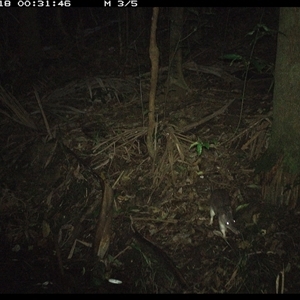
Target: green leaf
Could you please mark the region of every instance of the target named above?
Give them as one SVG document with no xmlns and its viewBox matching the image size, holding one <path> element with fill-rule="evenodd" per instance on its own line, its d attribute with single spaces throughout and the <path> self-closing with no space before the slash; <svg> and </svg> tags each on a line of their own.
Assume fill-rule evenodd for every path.
<svg viewBox="0 0 300 300">
<path fill-rule="evenodd" d="M 198 143 L 197 148 L 197 153 L 199 157 L 202 153 L 203 147 L 202 148 L 202 143 Z"/>
<path fill-rule="evenodd" d="M 190 149 L 198 145 L 199 142 L 193 142 L 195 143 L 191 144 L 189 149 Z"/>
<path fill-rule="evenodd" d="M 259 73 L 261 73 L 263 69 L 267 66 L 268 66 L 268 63 L 266 61 L 259 59 L 253 59 L 251 62 L 252 64 Z"/>
<path fill-rule="evenodd" d="M 267 32 L 271 32 L 274 31 L 270 29 L 264 24 L 259 24 L 257 25 L 258 29 L 262 29 Z"/>
<path fill-rule="evenodd" d="M 221 59 L 230 60 L 234 60 L 232 61 L 239 60 L 243 60 L 243 57 L 241 55 L 235 54 L 223 54 L 225 55 L 221 56 Z"/>
<path fill-rule="evenodd" d="M 245 208 L 249 206 L 249 203 L 247 203 L 245 204 L 240 205 L 236 208 L 236 212 L 238 212 L 240 210 Z"/>
<path fill-rule="evenodd" d="M 190 149 L 194 147 L 196 147 L 196 150 L 199 157 L 201 155 L 203 151 L 203 147 L 206 147 L 204 148 L 209 149 L 210 147 L 210 143 L 208 142 L 197 141 L 197 142 L 192 143 L 189 148 Z"/>
<path fill-rule="evenodd" d="M 210 143 L 208 142 L 204 142 L 203 144 L 203 148 L 204 147 L 207 149 L 211 148 L 210 147 Z"/>
</svg>

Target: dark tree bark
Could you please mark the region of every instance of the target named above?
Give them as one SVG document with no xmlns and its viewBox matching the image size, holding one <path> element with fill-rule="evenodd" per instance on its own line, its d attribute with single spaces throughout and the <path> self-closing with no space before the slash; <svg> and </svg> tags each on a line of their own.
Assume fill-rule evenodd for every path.
<svg viewBox="0 0 300 300">
<path fill-rule="evenodd" d="M 153 11 L 150 39 L 149 54 L 151 62 L 151 80 L 150 84 L 149 105 L 149 109 L 148 118 L 149 120 L 147 138 L 147 148 L 150 156 L 153 160 L 155 158 L 156 150 L 154 144 L 156 137 L 154 137 L 155 125 L 155 101 L 157 86 L 158 77 L 159 55 L 159 51 L 157 46 L 156 37 L 157 22 L 158 18 L 159 8 L 154 6 Z"/>
<path fill-rule="evenodd" d="M 300 112 L 300 21 L 300 8 L 280 8 L 279 29 L 275 70 L 275 79 L 273 103 L 273 120 L 271 136 L 269 147 L 265 154 L 258 163 L 257 170 L 262 172 L 262 194 L 264 199 L 268 202 L 279 205 L 285 204 L 294 209 L 298 196 L 298 186 L 300 170 L 300 124 L 299 120 Z"/>
</svg>

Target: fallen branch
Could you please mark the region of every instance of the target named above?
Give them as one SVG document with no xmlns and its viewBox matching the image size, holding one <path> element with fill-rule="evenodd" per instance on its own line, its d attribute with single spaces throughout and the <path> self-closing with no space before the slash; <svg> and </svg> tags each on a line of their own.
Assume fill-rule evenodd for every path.
<svg viewBox="0 0 300 300">
<path fill-rule="evenodd" d="M 201 119 L 201 120 L 188 125 L 180 129 L 179 132 L 182 133 L 186 132 L 204 123 L 205 123 L 210 120 L 221 114 L 233 103 L 235 99 L 233 99 L 228 102 L 228 103 L 218 110 L 211 114 Z"/>
</svg>

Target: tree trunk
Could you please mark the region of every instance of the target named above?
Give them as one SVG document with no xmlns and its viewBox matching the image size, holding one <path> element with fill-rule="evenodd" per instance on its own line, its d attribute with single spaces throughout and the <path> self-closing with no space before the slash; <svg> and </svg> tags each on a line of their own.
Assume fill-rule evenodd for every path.
<svg viewBox="0 0 300 300">
<path fill-rule="evenodd" d="M 149 120 L 147 138 L 147 146 L 148 152 L 151 158 L 154 159 L 156 152 L 156 148 L 154 144 L 156 137 L 154 136 L 155 126 L 155 101 L 157 86 L 158 75 L 159 57 L 159 51 L 157 46 L 156 37 L 157 24 L 159 9 L 158 7 L 154 7 L 153 12 L 151 28 L 150 39 L 149 54 L 151 62 L 151 80 L 150 84 L 149 105 L 149 109 L 148 118 Z"/>
<path fill-rule="evenodd" d="M 280 8 L 279 29 L 275 70 L 275 80 L 273 102 L 273 120 L 271 136 L 269 148 L 258 164 L 257 170 L 262 172 L 262 191 L 263 199 L 270 203 L 280 205 L 285 204 L 290 208 L 294 208 L 296 204 L 298 196 L 298 186 L 300 170 L 300 124 L 299 120 L 300 112 L 300 100 L 299 102 L 300 89 L 300 8 Z"/>
<path fill-rule="evenodd" d="M 184 89 L 189 90 L 184 78 L 182 70 L 182 47 L 181 42 L 183 25 L 184 21 L 183 17 L 184 13 L 184 7 L 171 7 L 170 10 L 170 17 L 171 21 L 170 30 L 170 44 L 169 65 L 168 82 L 167 86 L 175 85 Z"/>
</svg>

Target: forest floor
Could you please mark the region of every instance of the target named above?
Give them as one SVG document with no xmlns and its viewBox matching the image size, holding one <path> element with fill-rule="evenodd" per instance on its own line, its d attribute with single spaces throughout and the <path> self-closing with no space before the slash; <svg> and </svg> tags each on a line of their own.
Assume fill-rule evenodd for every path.
<svg viewBox="0 0 300 300">
<path fill-rule="evenodd" d="M 183 71 L 189 90 L 174 87 L 167 92 L 165 84 L 168 73 L 168 46 L 165 31 L 158 29 L 158 41 L 161 59 L 156 105 L 157 126 L 155 136 L 157 153 L 154 161 L 149 158 L 146 142 L 150 77 L 150 66 L 147 46 L 133 48 L 120 56 L 118 38 L 108 31 L 96 32 L 73 44 L 69 42 L 49 53 L 48 63 L 44 65 L 33 90 L 31 85 L 21 88 L 22 77 L 18 84 L 21 91 L 14 93 L 5 87 L 1 87 L 0 96 L 16 106 L 21 103 L 23 108 L 11 118 L 1 118 L 1 168 L 0 226 L 1 230 L 0 293 L 252 293 L 299 292 L 300 284 L 298 275 L 300 238 L 296 225 L 299 221 L 299 215 L 265 203 L 261 199 L 260 175 L 255 173 L 255 162 L 267 148 L 272 121 L 273 70 L 276 52 L 276 36 L 267 35 L 256 42 L 249 69 L 243 60 L 220 59 L 225 52 L 248 58 L 254 36 L 246 34 L 258 29 L 258 9 L 249 9 L 231 20 L 227 37 L 217 34 L 227 16 L 218 11 L 213 15 L 215 27 L 202 27 L 183 57 Z M 227 231 L 227 240 L 221 236 L 217 219 L 209 226 L 209 198 L 211 190 L 223 188 L 230 196 L 238 234 Z M 106 216 L 110 221 L 106 240 L 102 242 L 103 258 L 95 257 L 95 236 L 98 229 L 104 199 L 113 201 Z M 273 28 L 277 27 L 275 10 L 269 10 L 264 23 Z M 109 198 L 104 182 L 113 190 L 113 198 Z"/>
</svg>

